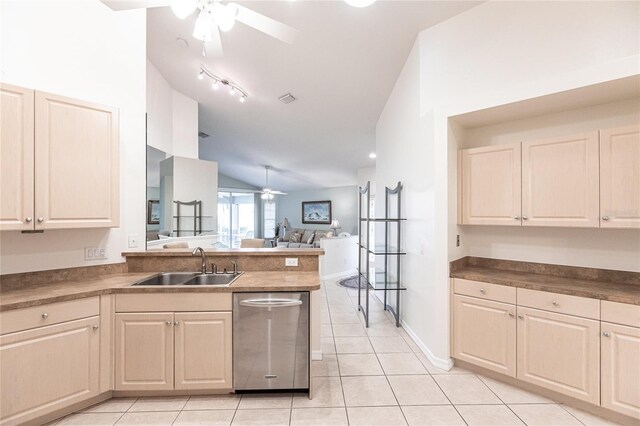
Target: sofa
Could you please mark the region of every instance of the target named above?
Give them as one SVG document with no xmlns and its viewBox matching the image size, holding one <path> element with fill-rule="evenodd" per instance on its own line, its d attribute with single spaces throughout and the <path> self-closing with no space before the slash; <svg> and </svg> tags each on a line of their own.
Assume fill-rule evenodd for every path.
<svg viewBox="0 0 640 426">
<path fill-rule="evenodd" d="M 297 228 L 299 229 L 291 229 L 286 231 L 285 234 L 277 239 L 277 248 L 320 248 L 320 239 L 329 236 L 328 234 L 332 235 L 332 231 L 303 229 Z M 300 235 L 300 241 L 290 241 L 294 238 L 294 234 Z"/>
</svg>

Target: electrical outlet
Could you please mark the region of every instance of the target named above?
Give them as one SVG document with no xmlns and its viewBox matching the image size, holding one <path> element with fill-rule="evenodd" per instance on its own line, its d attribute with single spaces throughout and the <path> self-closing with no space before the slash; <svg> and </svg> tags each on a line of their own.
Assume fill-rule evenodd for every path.
<svg viewBox="0 0 640 426">
<path fill-rule="evenodd" d="M 459 247 L 460 245 L 460 235 L 457 235 L 456 240 L 456 247 Z"/>
<path fill-rule="evenodd" d="M 96 260 L 105 259 L 107 258 L 106 249 L 105 247 L 85 247 L 85 260 L 89 261 L 92 260 Z"/>
<path fill-rule="evenodd" d="M 298 258 L 286 258 L 285 261 L 285 266 L 290 267 L 297 267 L 298 265 Z"/>
<path fill-rule="evenodd" d="M 132 234 L 128 236 L 128 247 L 131 248 L 137 248 L 139 245 L 139 236 L 135 234 Z"/>
</svg>

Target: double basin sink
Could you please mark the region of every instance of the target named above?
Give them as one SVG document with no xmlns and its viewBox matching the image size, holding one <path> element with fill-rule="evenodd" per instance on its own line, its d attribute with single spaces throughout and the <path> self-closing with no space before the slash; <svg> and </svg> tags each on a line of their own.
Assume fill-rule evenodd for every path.
<svg viewBox="0 0 640 426">
<path fill-rule="evenodd" d="M 172 272 L 170 273 L 159 273 L 153 276 L 132 284 L 134 286 L 170 286 L 193 285 L 222 286 L 230 286 L 243 272 L 227 273 L 203 274 L 184 272 Z"/>
</svg>

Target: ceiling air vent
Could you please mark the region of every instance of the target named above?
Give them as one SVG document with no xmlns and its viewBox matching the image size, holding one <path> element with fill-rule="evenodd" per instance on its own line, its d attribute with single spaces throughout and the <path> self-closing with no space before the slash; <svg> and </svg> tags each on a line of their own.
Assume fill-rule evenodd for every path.
<svg viewBox="0 0 640 426">
<path fill-rule="evenodd" d="M 282 103 L 287 104 L 288 104 L 296 100 L 296 98 L 290 93 L 286 93 L 288 94 L 283 95 L 278 98 Z"/>
<path fill-rule="evenodd" d="M 205 133 L 201 131 L 198 132 L 198 137 L 201 139 L 207 138 L 211 135 Z"/>
</svg>

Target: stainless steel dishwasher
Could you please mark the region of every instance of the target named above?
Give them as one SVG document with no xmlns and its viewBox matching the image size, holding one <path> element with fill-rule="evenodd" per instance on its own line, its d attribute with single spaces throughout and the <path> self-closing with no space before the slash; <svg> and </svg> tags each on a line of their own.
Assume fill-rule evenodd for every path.
<svg viewBox="0 0 640 426">
<path fill-rule="evenodd" d="M 233 359 L 234 387 L 236 391 L 251 390 L 300 390 L 309 388 L 310 360 L 309 351 L 309 292 L 261 292 L 259 293 L 233 293 Z"/>
</svg>

